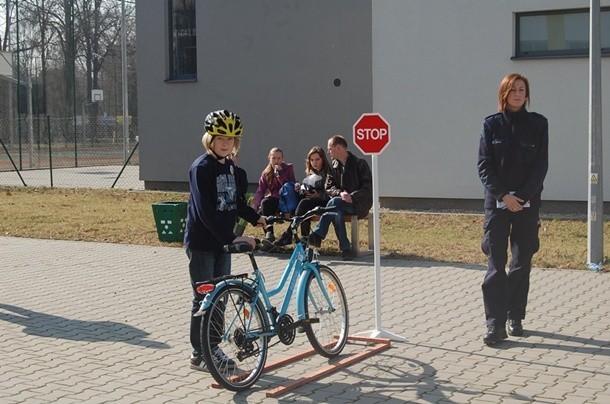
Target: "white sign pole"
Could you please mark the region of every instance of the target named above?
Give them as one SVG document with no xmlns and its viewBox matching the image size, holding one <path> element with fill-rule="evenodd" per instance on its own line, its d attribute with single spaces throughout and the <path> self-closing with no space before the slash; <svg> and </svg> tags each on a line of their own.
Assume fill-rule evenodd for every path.
<svg viewBox="0 0 610 404">
<path fill-rule="evenodd" d="M 373 215 L 374 237 L 374 259 L 375 281 L 375 329 L 373 330 L 358 334 L 367 336 L 371 338 L 385 338 L 395 341 L 402 342 L 406 340 L 405 338 L 382 329 L 381 320 L 381 276 L 380 253 L 380 221 L 379 216 L 378 163 L 378 154 L 372 154 L 372 161 L 373 187 Z"/>
<path fill-rule="evenodd" d="M 372 156 L 373 193 L 373 216 L 374 238 L 374 259 L 375 281 L 375 329 L 357 334 L 355 335 L 366 336 L 370 338 L 384 338 L 399 342 L 405 341 L 405 338 L 382 329 L 381 320 L 381 276 L 380 253 L 380 229 L 379 208 L 380 210 L 379 197 L 378 153 L 366 153 Z M 389 123 L 388 125 L 388 133 L 389 131 Z"/>
<path fill-rule="evenodd" d="M 378 154 L 373 154 L 372 159 L 373 189 L 373 216 L 374 238 L 374 258 L 375 280 L 375 329 L 376 333 L 381 332 L 382 328 L 381 323 L 381 276 L 380 253 L 380 230 L 379 207 L 378 173 Z"/>
</svg>

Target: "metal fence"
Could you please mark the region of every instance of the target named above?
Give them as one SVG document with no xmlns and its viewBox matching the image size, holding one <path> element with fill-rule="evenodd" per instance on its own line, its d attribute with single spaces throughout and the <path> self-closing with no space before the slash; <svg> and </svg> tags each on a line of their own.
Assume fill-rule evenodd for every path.
<svg viewBox="0 0 610 404">
<path fill-rule="evenodd" d="M 113 117 L 100 117 L 94 120 L 81 117 L 63 118 L 53 118 L 46 116 L 38 116 L 33 119 L 26 118 L 0 120 L 0 140 L 2 144 L 0 151 L 0 185 L 24 185 L 69 187 L 74 186 L 74 178 L 78 176 L 80 185 L 92 188 L 118 187 L 123 188 L 142 189 L 143 185 L 139 178 L 139 141 L 137 121 L 129 122 L 128 138 L 123 137 L 123 123 Z"/>
</svg>

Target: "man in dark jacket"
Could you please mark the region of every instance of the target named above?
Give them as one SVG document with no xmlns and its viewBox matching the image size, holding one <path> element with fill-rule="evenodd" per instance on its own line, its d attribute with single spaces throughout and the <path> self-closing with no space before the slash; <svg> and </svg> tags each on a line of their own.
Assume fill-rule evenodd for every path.
<svg viewBox="0 0 610 404">
<path fill-rule="evenodd" d="M 326 237 L 330 224 L 333 223 L 341 251 L 343 260 L 352 260 L 354 256 L 349 239 L 347 237 L 344 215 L 354 215 L 361 219 L 366 217 L 372 205 L 372 176 L 370 168 L 366 160 L 356 157 L 348 150 L 345 138 L 339 135 L 335 135 L 328 140 L 328 152 L 332 159 L 330 170 L 326 180 L 325 187 L 330 199 L 326 207 L 336 207 L 335 211 L 324 213 L 321 217 L 319 222 L 309 237 L 309 243 L 314 246 L 320 247 L 322 240 Z"/>
</svg>

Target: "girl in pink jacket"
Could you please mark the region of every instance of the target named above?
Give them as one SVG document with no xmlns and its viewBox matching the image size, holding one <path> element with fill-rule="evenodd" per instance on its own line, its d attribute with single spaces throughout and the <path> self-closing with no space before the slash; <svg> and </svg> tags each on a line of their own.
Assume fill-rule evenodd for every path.
<svg viewBox="0 0 610 404">
<path fill-rule="evenodd" d="M 276 215 L 279 211 L 279 192 L 283 184 L 287 182 L 296 183 L 293 165 L 289 163 L 284 162 L 284 155 L 282 150 L 277 147 L 273 147 L 270 151 L 268 156 L 269 162 L 259 178 L 258 187 L 253 199 L 253 206 L 261 215 L 265 216 Z M 265 239 L 271 243 L 275 240 L 273 226 L 268 224 L 265 229 Z"/>
</svg>

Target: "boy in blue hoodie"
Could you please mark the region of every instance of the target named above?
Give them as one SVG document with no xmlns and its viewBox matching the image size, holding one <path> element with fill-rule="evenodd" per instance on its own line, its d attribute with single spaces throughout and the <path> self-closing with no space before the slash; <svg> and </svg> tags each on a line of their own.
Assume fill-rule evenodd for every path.
<svg viewBox="0 0 610 404">
<path fill-rule="evenodd" d="M 258 223 L 265 225 L 265 219 L 248 206 L 243 198 L 239 197 L 239 191 L 244 185 L 239 183 L 241 177 L 236 174 L 236 169 L 230 157 L 238 151 L 243 130 L 239 116 L 226 110 L 219 110 L 209 113 L 205 119 L 205 131 L 202 142 L 206 152 L 195 160 L 190 167 L 189 174 L 190 191 L 184 241 L 189 262 L 189 270 L 193 295 L 192 314 L 197 312 L 204 297 L 196 291 L 196 283 L 230 274 L 231 268 L 231 255 L 222 251 L 224 245 L 241 242 L 246 242 L 254 247 L 255 241 L 250 237 L 236 237 L 233 231 L 238 215 L 254 225 Z M 190 339 L 193 350 L 190 361 L 192 369 L 206 370 L 202 357 L 200 329 L 201 317 L 191 316 Z M 224 353 L 218 347 L 213 354 L 214 359 L 227 363 Z"/>
</svg>

